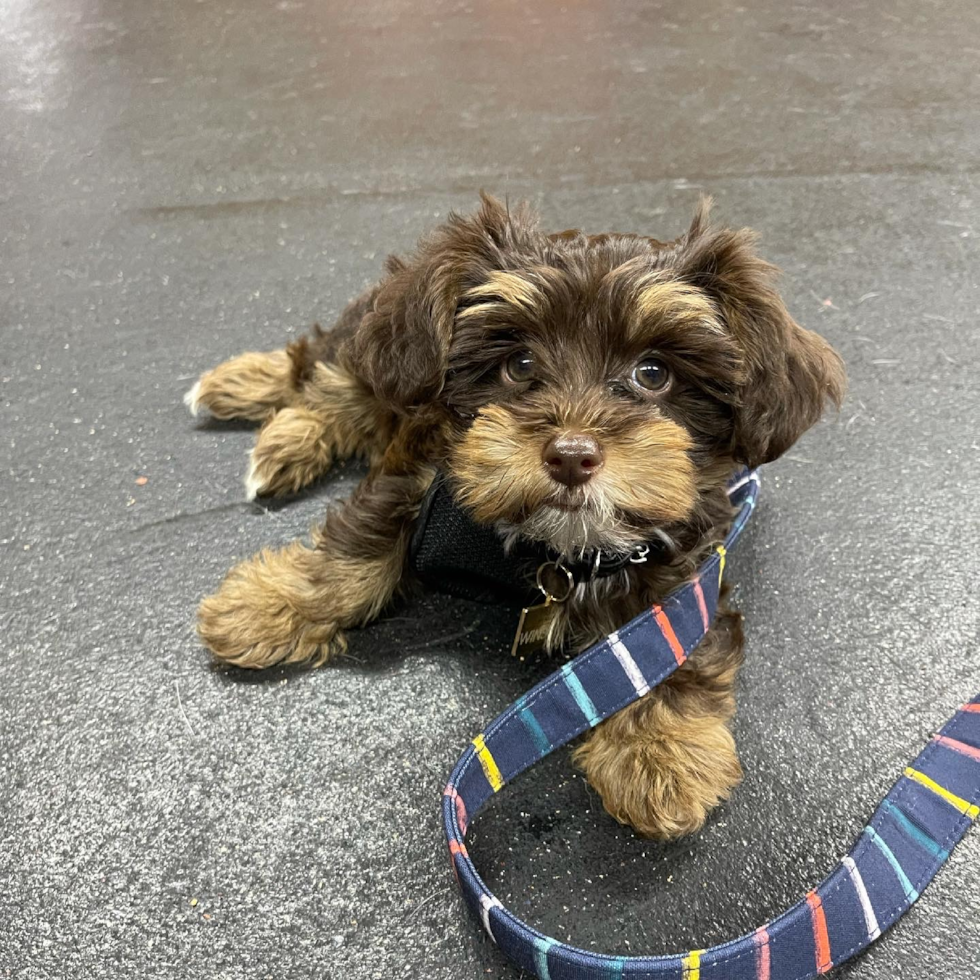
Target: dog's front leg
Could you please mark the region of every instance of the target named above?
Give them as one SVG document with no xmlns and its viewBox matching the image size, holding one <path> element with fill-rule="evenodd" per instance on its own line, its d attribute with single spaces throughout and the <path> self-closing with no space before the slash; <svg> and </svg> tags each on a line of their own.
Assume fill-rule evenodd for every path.
<svg viewBox="0 0 980 980">
<path fill-rule="evenodd" d="M 729 795 L 742 776 L 729 724 L 735 708 L 733 689 L 742 654 L 740 616 L 725 609 L 719 613 L 710 631 L 689 660 L 657 688 L 599 725 L 575 751 L 573 756 L 599 794 L 608 813 L 645 836 L 668 839 L 695 832 L 703 825 L 710 810 Z"/>
<path fill-rule="evenodd" d="M 219 661 L 247 668 L 264 668 L 274 664 L 308 662 L 319 665 L 347 647 L 343 629 L 363 625 L 377 617 L 393 596 L 402 579 L 411 526 L 432 473 L 405 476 L 379 475 L 368 477 L 347 502 L 329 513 L 323 526 L 314 532 L 312 548 L 298 540 L 277 551 L 266 550 L 231 569 L 218 591 L 201 602 L 197 628 L 204 643 Z"/>
</svg>

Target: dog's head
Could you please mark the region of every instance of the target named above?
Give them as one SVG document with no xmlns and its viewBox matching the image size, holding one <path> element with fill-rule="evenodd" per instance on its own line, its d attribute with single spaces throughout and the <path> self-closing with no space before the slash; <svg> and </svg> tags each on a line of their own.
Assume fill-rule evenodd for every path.
<svg viewBox="0 0 980 980">
<path fill-rule="evenodd" d="M 823 339 L 795 324 L 774 288 L 774 268 L 756 256 L 751 232 L 710 229 L 704 201 L 687 233 L 669 244 L 631 235 L 542 234 L 525 205 L 513 211 L 485 196 L 480 211 L 469 219 L 455 216 L 423 243 L 411 262 L 392 261 L 373 310 L 360 325 L 350 355 L 381 400 L 400 412 L 439 402 L 455 420 L 444 460 L 460 501 L 477 519 L 550 544 L 567 555 L 588 548 L 622 550 L 659 529 L 691 517 L 701 493 L 724 482 L 735 464 L 759 465 L 784 453 L 820 416 L 827 400 L 839 405 L 845 384 L 841 360 Z"/>
</svg>

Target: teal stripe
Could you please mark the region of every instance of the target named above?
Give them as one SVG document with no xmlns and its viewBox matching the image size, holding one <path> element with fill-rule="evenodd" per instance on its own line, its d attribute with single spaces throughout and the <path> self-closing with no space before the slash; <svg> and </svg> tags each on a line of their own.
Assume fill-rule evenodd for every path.
<svg viewBox="0 0 980 980">
<path fill-rule="evenodd" d="M 905 892 L 907 900 L 911 903 L 917 901 L 919 894 L 914 888 L 895 856 L 888 846 L 875 831 L 871 826 L 864 828 L 864 833 L 868 835 L 891 865 Z"/>
<path fill-rule="evenodd" d="M 937 859 L 944 862 L 948 859 L 949 853 L 911 821 L 898 807 L 887 799 L 883 801 L 883 806 L 906 833 Z"/>
<path fill-rule="evenodd" d="M 529 708 L 525 707 L 520 710 L 520 716 L 527 730 L 538 749 L 541 756 L 547 755 L 552 749 L 550 741 L 534 715 Z"/>
<path fill-rule="evenodd" d="M 571 669 L 571 663 L 566 663 L 561 670 L 564 681 L 580 709 L 589 722 L 590 726 L 594 727 L 599 723 L 600 719 L 593 703 L 577 677 Z"/>
<path fill-rule="evenodd" d="M 544 937 L 534 936 L 533 940 L 535 948 L 535 957 L 536 971 L 540 980 L 551 980 L 548 964 L 547 957 L 548 950 L 555 944 L 554 940 Z"/>
<path fill-rule="evenodd" d="M 610 980 L 621 980 L 625 964 L 625 958 L 617 958 L 610 963 L 608 976 Z"/>
</svg>

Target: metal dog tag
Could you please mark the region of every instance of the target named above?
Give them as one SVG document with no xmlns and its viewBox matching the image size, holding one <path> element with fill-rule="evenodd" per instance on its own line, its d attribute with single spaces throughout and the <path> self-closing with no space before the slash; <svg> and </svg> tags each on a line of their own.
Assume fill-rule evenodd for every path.
<svg viewBox="0 0 980 980">
<path fill-rule="evenodd" d="M 543 604 L 523 608 L 521 614 L 511 653 L 522 660 L 528 655 L 540 651 L 544 646 L 557 610 L 556 606 L 549 596 Z"/>
<path fill-rule="evenodd" d="M 536 579 L 538 588 L 546 598 L 543 604 L 523 608 L 511 650 L 512 655 L 522 660 L 527 656 L 543 649 L 558 611 L 557 606 L 568 598 L 574 587 L 574 580 L 570 571 L 558 562 L 546 562 L 538 568 Z M 567 591 L 560 597 L 554 594 L 544 580 L 544 575 L 547 570 L 552 570 L 567 583 Z"/>
</svg>

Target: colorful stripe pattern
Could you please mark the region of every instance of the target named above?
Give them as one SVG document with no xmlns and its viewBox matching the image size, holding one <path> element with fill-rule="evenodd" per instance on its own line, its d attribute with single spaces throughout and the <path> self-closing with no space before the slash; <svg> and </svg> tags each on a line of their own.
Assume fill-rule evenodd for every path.
<svg viewBox="0 0 980 980">
<path fill-rule="evenodd" d="M 463 844 L 467 824 L 493 794 L 538 760 L 646 693 L 677 669 L 702 639 L 716 612 L 726 554 L 749 518 L 758 492 L 758 478 L 753 472 L 729 489 L 739 510 L 727 540 L 700 569 L 696 579 L 551 675 L 493 721 L 458 762 L 443 797 L 443 817 L 452 860 L 463 895 L 492 939 L 517 966 L 542 980 L 714 980 L 804 980 L 820 976 L 867 947 L 909 909 L 980 813 L 980 695 L 962 708 L 905 771 L 876 811 L 852 850 L 827 878 L 784 914 L 748 935 L 718 947 L 671 956 L 610 957 L 579 949 L 539 934 L 503 907 L 482 882 Z"/>
</svg>

